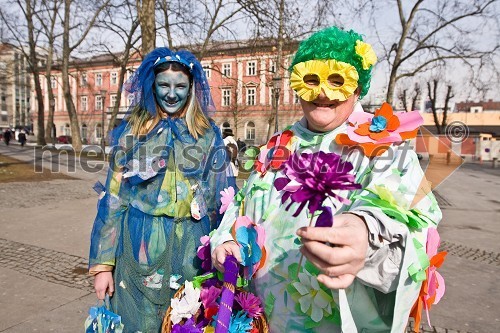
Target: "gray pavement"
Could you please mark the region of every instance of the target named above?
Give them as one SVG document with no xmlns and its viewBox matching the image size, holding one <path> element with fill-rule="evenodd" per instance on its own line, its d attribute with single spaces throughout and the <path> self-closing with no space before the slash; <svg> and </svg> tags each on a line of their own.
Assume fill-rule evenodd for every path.
<svg viewBox="0 0 500 333">
<path fill-rule="evenodd" d="M 76 160 L 75 171 L 68 173 L 79 179 L 71 180 L 57 180 L 34 183 L 0 183 L 0 332 L 82 332 L 88 308 L 95 304 L 96 300 L 91 290 L 91 282 L 85 273 L 86 269 L 89 237 L 96 208 L 96 196 L 91 188 L 95 181 L 104 179 L 105 170 L 98 173 L 87 173 Z M 440 270 L 446 281 L 446 294 L 439 304 L 433 307 L 431 314 L 432 327 L 427 327 L 425 313 L 423 317 L 423 332 L 476 332 L 487 333 L 500 331 L 500 286 L 497 281 L 500 271 L 500 191 L 500 169 L 491 169 L 491 165 L 466 164 L 436 189 L 444 217 L 439 227 L 442 240 L 442 249 L 449 251 L 446 262 Z M 32 148 L 0 145 L 0 153 L 26 161 L 36 161 Z M 71 166 L 72 161 L 61 164 Z"/>
</svg>

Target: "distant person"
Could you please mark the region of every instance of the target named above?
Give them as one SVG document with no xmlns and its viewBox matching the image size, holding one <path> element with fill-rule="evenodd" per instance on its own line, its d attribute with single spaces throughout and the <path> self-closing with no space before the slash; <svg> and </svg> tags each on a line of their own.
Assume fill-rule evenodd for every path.
<svg viewBox="0 0 500 333">
<path fill-rule="evenodd" d="M 237 140 L 238 151 L 240 152 L 244 152 L 246 149 L 246 143 L 239 138 Z"/>
<path fill-rule="evenodd" d="M 23 148 L 27 140 L 26 132 L 23 128 L 23 131 L 22 129 L 18 135 L 18 140 Z"/>
<path fill-rule="evenodd" d="M 234 189 L 237 190 L 236 179 L 239 173 L 238 168 L 239 170 L 238 153 L 238 144 L 234 138 L 232 129 L 224 129 L 222 135 L 224 142 L 229 154 L 230 159 L 231 171 L 230 168 L 226 169 L 226 172 L 228 179 L 229 186 L 233 186 Z M 232 175 L 231 173 L 232 170 Z"/>
<path fill-rule="evenodd" d="M 5 144 L 8 146 L 10 142 L 12 135 L 11 130 L 7 128 L 4 132 L 3 137 Z"/>
</svg>

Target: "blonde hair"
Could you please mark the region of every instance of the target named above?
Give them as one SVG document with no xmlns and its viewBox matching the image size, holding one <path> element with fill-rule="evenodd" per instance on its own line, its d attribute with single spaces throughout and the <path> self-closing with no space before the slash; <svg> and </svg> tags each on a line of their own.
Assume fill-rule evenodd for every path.
<svg viewBox="0 0 500 333">
<path fill-rule="evenodd" d="M 185 117 L 185 118 L 189 133 L 197 140 L 210 126 L 209 120 L 204 114 L 196 97 L 195 89 L 195 85 L 192 84 L 190 88 L 191 89 L 188 101 L 181 113 L 180 112 L 179 117 Z M 162 118 L 162 111 L 156 102 L 156 115 L 152 116 L 148 111 L 137 106 L 135 106 L 129 118 L 129 123 L 131 126 L 131 134 L 136 135 L 146 135 Z"/>
</svg>

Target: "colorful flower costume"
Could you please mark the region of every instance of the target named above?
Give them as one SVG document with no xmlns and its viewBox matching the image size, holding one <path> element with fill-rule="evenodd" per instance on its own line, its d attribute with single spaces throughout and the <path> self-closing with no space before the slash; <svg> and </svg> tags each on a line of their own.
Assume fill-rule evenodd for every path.
<svg viewBox="0 0 500 333">
<path fill-rule="evenodd" d="M 267 259 L 252 281 L 254 290 L 265 305 L 265 310 L 272 332 L 403 332 L 411 309 L 419 294 L 421 283 L 425 276 L 425 246 L 428 227 L 435 227 L 442 217 L 432 193 L 421 195 L 421 184 L 424 177 L 415 152 L 399 146 L 392 146 L 380 156 L 371 159 L 363 154 L 361 150 L 354 150 L 347 156 L 345 147 L 334 142 L 337 135 L 347 133 L 347 123 L 328 133 L 309 132 L 304 119 L 282 133 L 277 133 L 255 158 L 254 171 L 241 191 L 229 205 L 219 228 L 212 234 L 211 243 L 212 248 L 232 239 L 231 228 L 238 216 L 245 215 L 252 221 L 266 230 Z M 305 208 L 295 217 L 299 203 L 281 204 L 284 191 L 279 191 L 273 186 L 276 179 L 285 176 L 280 164 L 288 159 L 280 159 L 276 157 L 304 152 L 337 153 L 354 165 L 353 173 L 363 189 L 338 191 L 339 197 L 350 198 L 350 204 L 332 197 L 323 204 L 329 206 L 335 216 L 347 211 L 365 219 L 369 232 L 369 246 L 365 266 L 358 274 L 352 285 L 344 290 L 330 290 L 317 282 L 318 269 L 308 262 L 298 267 L 300 242 L 296 234 L 296 229 L 308 225 L 310 219 Z M 387 203 L 382 209 L 376 200 Z M 419 201 L 413 202 L 418 193 Z"/>
<path fill-rule="evenodd" d="M 196 256 L 199 239 L 217 226 L 220 219 L 220 191 L 227 186 L 225 170 L 228 164 L 220 131 L 213 122 L 197 140 L 191 135 L 184 118 L 167 118 L 162 119 L 147 135 L 138 137 L 131 135 L 131 125 L 125 120 L 114 133 L 114 144 L 106 186 L 100 185 L 100 199 L 92 233 L 89 264 L 91 272 L 113 271 L 115 291 L 111 300 L 112 310 L 121 316 L 125 332 L 159 332 L 164 314 L 176 289 L 186 280 L 190 280 L 201 272 L 201 262 Z M 165 48 L 160 48 L 148 55 L 128 86 L 129 92 L 136 93 L 137 102 L 143 109 L 156 108 L 155 104 L 150 105 L 145 101 L 151 101 L 151 80 L 144 79 L 144 73 L 150 73 L 156 57 L 175 56 L 173 52 Z M 213 106 L 208 90 L 199 85 L 208 84 L 203 78 L 201 65 L 192 57 L 195 67 L 192 72 L 199 104 L 204 111 Z M 185 62 L 191 54 L 178 52 Z"/>
</svg>

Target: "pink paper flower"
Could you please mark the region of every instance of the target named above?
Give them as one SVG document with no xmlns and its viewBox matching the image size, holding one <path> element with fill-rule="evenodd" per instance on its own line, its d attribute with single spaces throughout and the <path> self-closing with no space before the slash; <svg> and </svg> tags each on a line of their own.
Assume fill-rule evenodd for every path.
<svg viewBox="0 0 500 333">
<path fill-rule="evenodd" d="M 421 319 L 421 311 L 425 309 L 429 326 L 431 326 L 430 321 L 429 311 L 433 305 L 438 303 L 445 293 L 445 283 L 443 278 L 437 271 L 444 261 L 447 251 L 437 252 L 440 244 L 440 237 L 436 228 L 429 228 L 428 231 L 426 251 L 428 256 L 430 259 L 430 265 L 426 271 L 426 280 L 423 281 L 419 296 L 412 309 L 410 315 L 415 320 L 414 327 L 415 332 L 419 332 L 419 328 Z"/>
<path fill-rule="evenodd" d="M 248 292 L 241 292 L 235 296 L 235 301 L 241 306 L 242 310 L 246 311 L 251 318 L 254 318 L 260 315 L 263 311 L 262 304 L 259 298 L 253 294 Z"/>
<path fill-rule="evenodd" d="M 233 200 L 235 195 L 235 191 L 233 187 L 230 187 L 226 188 L 222 191 L 220 191 L 221 197 L 221 202 L 222 204 L 220 208 L 219 213 L 222 214 L 227 210 L 229 205 Z"/>
</svg>

